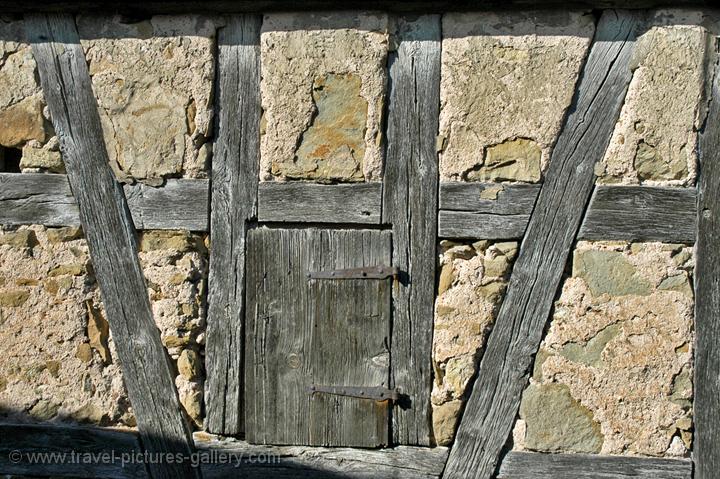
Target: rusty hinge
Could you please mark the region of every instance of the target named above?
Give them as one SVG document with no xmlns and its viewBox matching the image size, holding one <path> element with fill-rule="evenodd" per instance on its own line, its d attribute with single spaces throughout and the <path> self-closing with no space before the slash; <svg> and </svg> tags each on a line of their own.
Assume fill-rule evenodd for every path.
<svg viewBox="0 0 720 479">
<path fill-rule="evenodd" d="M 391 277 L 397 277 L 399 271 L 397 267 L 385 266 L 376 266 L 372 267 L 368 267 L 322 271 L 309 272 L 306 276 L 310 279 L 385 279 Z"/>
<path fill-rule="evenodd" d="M 366 399 L 370 399 L 378 401 L 389 401 L 394 402 L 399 399 L 399 391 L 396 389 L 389 389 L 381 386 L 373 387 L 332 386 L 311 385 L 308 389 L 309 394 L 313 394 L 320 393 Z"/>
</svg>

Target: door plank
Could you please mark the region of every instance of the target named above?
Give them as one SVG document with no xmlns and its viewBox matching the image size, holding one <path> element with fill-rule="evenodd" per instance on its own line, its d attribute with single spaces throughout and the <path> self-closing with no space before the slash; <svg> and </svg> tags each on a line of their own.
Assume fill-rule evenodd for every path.
<svg viewBox="0 0 720 479">
<path fill-rule="evenodd" d="M 261 17 L 252 15 L 229 17 L 218 35 L 219 49 L 217 92 L 218 128 L 212 164 L 211 216 L 210 220 L 211 248 L 209 275 L 206 357 L 207 378 L 205 391 L 206 407 L 205 425 L 208 431 L 232 435 L 242 433 L 243 323 L 245 256 L 245 238 L 248 219 L 256 217 L 261 108 L 259 87 L 260 79 L 259 42 Z"/>
<path fill-rule="evenodd" d="M 717 477 L 720 465 L 720 377 L 717 373 L 720 369 L 720 321 L 720 205 L 720 64 L 716 63 L 713 71 L 709 72 L 709 78 L 713 78 L 711 103 L 706 122 L 701 132 L 699 144 L 700 159 L 698 185 L 697 230 L 695 270 L 695 322 L 696 344 L 694 381 L 695 395 L 693 408 L 695 429 L 694 441 L 695 479 L 708 479 Z"/>
<path fill-rule="evenodd" d="M 387 133 L 388 140 L 383 197 L 383 222 L 393 226 L 393 265 L 401 270 L 400 286 L 393 291 L 393 321 L 391 351 L 392 385 L 401 389 L 405 399 L 393 411 L 393 440 L 395 444 L 430 445 L 430 396 L 433 374 L 431 364 L 434 311 L 438 192 L 438 158 L 435 141 L 438 131 L 441 40 L 440 42 L 440 15 L 426 15 L 413 20 L 398 18 L 399 48 L 390 58 L 390 90 Z"/>
<path fill-rule="evenodd" d="M 346 279 L 340 280 L 308 279 L 308 272 L 382 265 L 390 262 L 391 243 L 389 231 L 367 230 L 342 230 L 258 228 L 250 231 L 248 241 L 247 303 L 246 372 L 246 436 L 249 442 L 265 444 L 293 444 L 374 447 L 388 444 L 389 434 L 388 404 L 371 400 L 322 394 L 308 394 L 311 384 L 325 386 L 389 386 L 390 279 Z"/>
<path fill-rule="evenodd" d="M 592 167 L 601 160 L 609 141 L 631 78 L 630 64 L 639 15 L 627 12 L 605 11 L 599 23 L 595 39 L 581 77 L 573 105 L 551 157 L 549 167 L 511 275 L 507 292 L 481 361 L 477 377 L 448 460 L 444 478 L 491 478 L 514 422 L 520 402 L 565 265 L 592 191 L 595 178 Z"/>
<path fill-rule="evenodd" d="M 189 456 L 194 450 L 189 428 L 183 417 L 168 359 L 153 317 L 145 280 L 138 258 L 135 230 L 122 189 L 111 171 L 90 76 L 72 15 L 36 15 L 26 16 L 26 27 L 37 65 L 44 94 L 59 138 L 69 182 L 79 209 L 79 214 L 123 373 L 123 377 L 136 418 L 144 447 L 151 453 L 174 453 Z M 156 462 L 149 465 L 152 477 L 161 478 L 186 477 L 201 477 L 199 468 L 192 468 L 189 463 Z"/>
</svg>

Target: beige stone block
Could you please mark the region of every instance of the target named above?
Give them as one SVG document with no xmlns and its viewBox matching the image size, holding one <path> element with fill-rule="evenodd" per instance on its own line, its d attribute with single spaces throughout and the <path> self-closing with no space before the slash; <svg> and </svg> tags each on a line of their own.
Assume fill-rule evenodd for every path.
<svg viewBox="0 0 720 479">
<path fill-rule="evenodd" d="M 264 17 L 261 39 L 261 58 L 263 74 L 261 84 L 263 112 L 260 179 L 306 179 L 320 181 L 370 181 L 379 179 L 382 171 L 382 118 L 385 101 L 387 77 L 386 66 L 389 40 L 387 15 L 358 12 L 316 13 L 270 14 Z"/>
<path fill-rule="evenodd" d="M 158 183 L 164 176 L 205 176 L 203 161 L 198 161 L 200 147 L 211 133 L 213 83 L 215 67 L 213 55 L 215 43 L 215 23 L 208 18 L 196 15 L 170 16 L 158 15 L 146 20 L 130 23 L 124 22 L 120 17 L 79 15 L 76 20 L 92 78 L 93 90 L 98 101 L 104 135 L 111 163 L 119 177 L 131 177 L 153 184 Z"/>
<path fill-rule="evenodd" d="M 594 32 L 594 18 L 586 12 L 570 11 L 553 11 L 449 13 L 443 16 L 440 134 L 443 139 L 440 160 L 440 173 L 443 180 L 521 181 L 534 182 L 539 180 L 540 171 L 547 161 L 572 98 L 578 76 Z"/>
</svg>

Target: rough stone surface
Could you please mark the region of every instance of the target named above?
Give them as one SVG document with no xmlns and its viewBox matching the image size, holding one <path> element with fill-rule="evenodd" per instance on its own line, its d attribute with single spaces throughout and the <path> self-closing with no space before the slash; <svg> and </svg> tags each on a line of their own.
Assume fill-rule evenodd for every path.
<svg viewBox="0 0 720 479">
<path fill-rule="evenodd" d="M 574 253 L 572 276 L 565 280 L 546 336 L 536 358 L 533 377 L 523 399 L 524 408 L 515 432 L 515 449 L 588 452 L 588 437 L 601 437 L 599 453 L 659 456 L 687 455 L 692 441 L 692 392 L 693 298 L 690 284 L 693 268 L 692 247 L 657 243 L 579 242 Z M 551 428 L 548 412 L 567 408 L 570 398 L 590 413 L 593 422 L 576 423 L 566 434 Z M 567 391 L 570 396 L 542 395 L 542 402 L 538 398 L 538 392 L 547 389 Z"/>
<path fill-rule="evenodd" d="M 558 384 L 547 384 L 539 385 L 531 384 L 524 393 L 520 408 L 520 417 L 524 419 L 526 428 L 525 445 L 528 449 L 549 452 L 560 452 L 567 451 L 581 453 L 598 453 L 602 447 L 603 439 L 599 426 L 594 420 L 590 411 L 575 400 L 570 394 L 569 389 L 566 385 Z"/>
<path fill-rule="evenodd" d="M 24 145 L 29 142 L 43 143 L 53 135 L 52 127 L 44 115 L 44 102 L 38 79 L 36 63 L 33 58 L 31 49 L 26 39 L 23 23 L 19 18 L 0 17 L 0 126 L 0 147 L 23 149 Z"/>
<path fill-rule="evenodd" d="M 517 243 L 512 242 L 491 244 L 487 241 L 479 241 L 471 245 L 444 241 L 440 243 L 439 286 L 435 310 L 433 346 L 433 363 L 435 374 L 432 396 L 434 437 L 438 444 L 447 445 L 452 442 L 458 420 L 480 357 L 486 337 L 494 321 L 500 301 L 505 289 L 512 261 L 517 253 Z"/>
<path fill-rule="evenodd" d="M 539 12 L 473 13 L 450 13 L 443 16 L 441 102 L 439 146 L 441 151 L 440 168 L 441 178 L 453 180 L 513 180 L 533 182 L 539 180 L 541 166 L 546 164 L 558 133 L 566 110 L 570 104 L 579 72 L 594 32 L 594 17 L 584 12 Z"/>
<path fill-rule="evenodd" d="M 215 66 L 213 57 L 216 25 L 211 19 L 197 15 L 174 16 L 154 16 L 149 19 L 129 23 L 120 17 L 80 16 L 76 20 L 89 66 L 94 92 L 98 100 L 104 135 L 111 162 L 120 178 L 129 177 L 156 184 L 165 176 L 206 176 L 207 166 L 199 151 L 211 133 L 213 83 Z"/>
<path fill-rule="evenodd" d="M 703 25 L 704 17 L 700 11 L 665 10 L 656 12 L 647 26 L 648 30 L 639 39 L 633 64 L 635 68 L 623 108 L 604 159 L 598 170 L 602 183 L 637 183 L 678 185 L 693 184 L 697 168 L 697 131 L 703 120 L 706 105 L 705 80 L 710 53 L 708 32 Z"/>
<path fill-rule="evenodd" d="M 135 422 L 125 390 L 117 357 L 90 262 L 88 250 L 80 228 L 48 228 L 33 226 L 14 229 L 0 228 L 0 337 L 4 352 L 0 365 L 0 420 L 21 421 L 31 420 L 85 422 L 94 424 L 134 426 Z M 201 354 L 204 340 L 204 294 L 207 269 L 207 252 L 202 238 L 183 232 L 148 232 L 142 236 L 140 255 L 161 337 L 172 359 L 183 358 L 178 363 L 179 392 L 187 413 L 197 425 L 202 425 L 202 393 L 203 375 Z"/>
<path fill-rule="evenodd" d="M 262 28 L 261 43 L 262 78 L 261 83 L 262 104 L 264 111 L 262 130 L 260 175 L 262 180 L 307 179 L 325 182 L 379 180 L 382 168 L 382 118 L 387 86 L 388 20 L 387 15 L 356 12 L 337 13 L 302 13 L 265 15 Z"/>
</svg>

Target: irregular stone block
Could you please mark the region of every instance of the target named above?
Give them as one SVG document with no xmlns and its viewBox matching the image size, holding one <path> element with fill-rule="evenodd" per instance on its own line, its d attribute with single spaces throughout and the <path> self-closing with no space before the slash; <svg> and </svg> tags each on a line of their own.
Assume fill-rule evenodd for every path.
<svg viewBox="0 0 720 479">
<path fill-rule="evenodd" d="M 594 32 L 594 17 L 584 12 L 515 12 L 449 13 L 443 16 L 440 134 L 440 175 L 445 180 L 538 181 L 541 167 L 546 164 L 574 92 L 576 82 Z"/>
<path fill-rule="evenodd" d="M 638 38 L 634 62 L 635 69 L 621 113 L 606 154 L 598 170 L 601 183 L 638 183 L 680 185 L 693 183 L 696 174 L 697 150 L 697 131 L 703 120 L 706 106 L 705 81 L 707 65 L 712 49 L 708 48 L 710 36 L 703 24 L 707 23 L 701 11 L 663 10 L 656 12 L 647 25 L 647 31 Z"/>
<path fill-rule="evenodd" d="M 319 181 L 369 181 L 379 179 L 382 171 L 382 118 L 386 92 L 386 67 L 389 37 L 387 15 L 356 12 L 314 13 L 270 14 L 264 17 L 261 38 L 261 57 L 262 67 L 261 94 L 264 113 L 262 129 L 260 174 L 262 180 L 285 179 L 307 179 Z"/>
<path fill-rule="evenodd" d="M 80 15 L 77 19 L 78 28 L 89 66 L 94 92 L 98 101 L 105 140 L 112 165 L 119 177 L 131 177 L 153 184 L 168 176 L 206 176 L 204 160 L 199 161 L 199 150 L 211 134 L 212 96 L 214 73 L 215 24 L 208 18 L 195 15 L 171 16 L 159 16 L 133 23 L 125 23 L 121 17 L 91 16 Z"/>
<path fill-rule="evenodd" d="M 585 407 L 572 397 L 568 386 L 557 384 L 538 385 L 532 384 L 524 391 L 520 407 L 520 417 L 525 421 L 526 433 L 524 440 L 527 448 L 533 450 L 547 452 L 561 452 L 596 453 L 600 452 L 603 442 L 603 437 L 598 424 L 593 418 L 592 412 Z"/>
<path fill-rule="evenodd" d="M 692 252 L 692 247 L 657 243 L 581 242 L 577 244 L 575 254 L 573 268 L 573 276 L 565 280 L 534 367 L 532 388 L 567 388 L 570 396 L 590 411 L 603 436 L 600 453 L 659 456 L 686 456 L 692 439 L 692 393 L 693 297 L 686 290 L 688 272 L 677 265 L 674 256 Z M 576 451 L 575 447 L 558 435 L 543 436 L 545 430 L 553 425 L 545 423 L 549 407 L 524 408 L 524 423 L 516 426 L 516 449 L 523 447 L 554 451 Z M 633 281 L 643 284 L 639 289 L 632 285 Z"/>
</svg>

